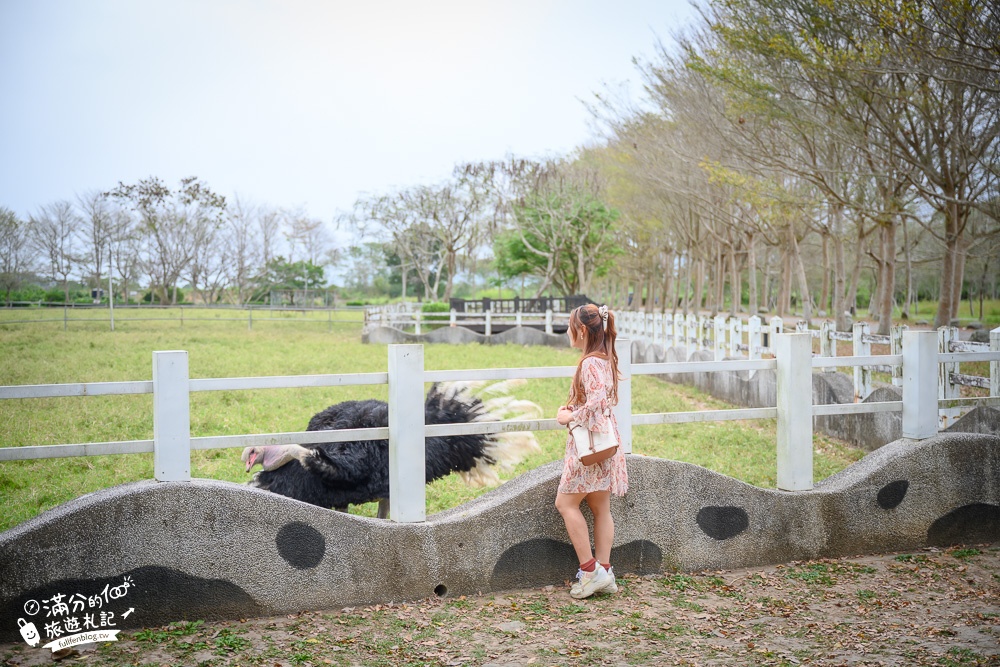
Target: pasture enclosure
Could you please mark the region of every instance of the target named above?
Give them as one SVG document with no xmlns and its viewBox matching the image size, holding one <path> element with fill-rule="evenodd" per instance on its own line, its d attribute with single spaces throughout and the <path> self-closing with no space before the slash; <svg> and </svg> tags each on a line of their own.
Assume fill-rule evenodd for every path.
<svg viewBox="0 0 1000 667">
<path fill-rule="evenodd" d="M 425 371 L 422 346 L 389 346 L 388 372 L 297 376 L 189 379 L 187 352 L 154 352 L 152 382 L 84 383 L 0 388 L 1 399 L 14 399 L 119 394 L 153 394 L 153 439 L 25 447 L 0 448 L 0 460 L 154 452 L 154 478 L 165 482 L 191 479 L 190 449 L 216 449 L 268 444 L 311 443 L 385 438 L 389 440 L 391 495 L 406 502 L 393 503 L 393 518 L 402 521 L 423 521 L 427 511 L 422 470 L 413 464 L 423 460 L 423 436 L 522 430 L 544 431 L 562 429 L 553 419 L 426 427 L 421 434 L 422 410 L 415 399 L 426 382 L 568 378 L 573 367 L 479 369 L 466 371 Z M 787 490 L 811 489 L 814 479 L 812 416 L 902 411 L 903 437 L 926 438 L 937 433 L 937 408 L 977 403 L 994 406 L 1000 399 L 938 399 L 932 388 L 941 361 L 949 362 L 954 354 L 938 354 L 936 333 L 903 332 L 903 354 L 881 356 L 879 363 L 902 367 L 903 401 L 846 405 L 812 406 L 812 369 L 833 366 L 858 366 L 877 363 L 872 357 L 812 359 L 812 342 L 809 334 L 772 334 L 775 359 L 632 365 L 629 339 L 619 340 L 619 355 L 625 379 L 617 408 L 625 451 L 631 452 L 631 426 L 777 417 L 777 486 Z M 190 437 L 190 394 L 195 392 L 366 385 L 388 384 L 390 419 L 388 428 L 312 433 L 298 431 Z M 778 376 L 776 406 L 705 412 L 633 414 L 631 377 L 669 373 L 774 370 Z M 965 358 L 1000 362 L 1000 353 L 966 353 Z"/>
<path fill-rule="evenodd" d="M 331 334 L 316 328 L 278 322 L 264 324 L 249 331 L 230 322 L 203 322 L 182 328 L 171 323 L 150 322 L 111 332 L 97 324 L 63 331 L 45 325 L 0 327 L 0 344 L 9 353 L 0 356 L 0 385 L 28 385 L 57 383 L 151 381 L 151 352 L 166 349 L 188 349 L 191 379 L 258 376 L 311 375 L 386 371 L 387 347 L 359 343 L 359 326 L 339 328 Z M 3 447 L 153 439 L 152 399 L 150 394 L 0 400 Z M 633 433 L 633 452 L 690 462 L 768 489 L 776 484 L 775 422 L 771 420 L 637 426 Z M 191 395 L 191 434 L 196 437 L 231 434 L 288 432 L 302 429 L 312 415 L 328 405 L 345 400 L 388 397 L 384 385 L 200 392 Z M 0 497 L 11 510 L 0 519 L 4 529 L 78 496 L 117 484 L 154 477 L 151 454 L 0 462 Z M 524 346 L 426 345 L 424 362 L 429 369 L 465 369 L 491 367 L 572 366 L 578 358 L 576 351 Z M 662 383 L 646 375 L 633 379 L 633 405 L 637 412 L 686 411 L 728 407 L 724 403 L 691 388 Z M 197 450 L 192 453 L 192 475 L 235 482 L 248 480 L 236 450 Z M 815 435 L 815 479 L 824 479 L 861 457 L 861 452 L 822 435 Z M 518 397 L 536 402 L 548 416 L 566 399 L 566 379 L 532 379 L 515 390 Z M 427 486 L 428 512 L 438 512 L 481 495 L 452 476 Z M 515 469 L 514 476 L 562 457 L 566 440 L 556 430 L 537 433 L 542 449 Z M 375 505 L 354 506 L 350 511 L 374 517 Z"/>
</svg>

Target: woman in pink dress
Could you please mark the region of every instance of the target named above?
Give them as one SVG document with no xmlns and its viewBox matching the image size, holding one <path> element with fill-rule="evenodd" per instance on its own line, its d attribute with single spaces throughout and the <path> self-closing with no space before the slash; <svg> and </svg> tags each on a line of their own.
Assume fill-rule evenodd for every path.
<svg viewBox="0 0 1000 667">
<path fill-rule="evenodd" d="M 624 453 L 621 446 L 612 457 L 590 466 L 583 465 L 577 453 L 572 437 L 568 436 L 563 472 L 555 504 L 565 522 L 569 536 L 580 564 L 576 582 L 570 590 L 571 597 L 582 599 L 599 592 L 614 593 L 617 587 L 610 562 L 610 553 L 614 535 L 614 524 L 610 507 L 611 493 L 622 497 L 629 487 Z M 613 314 L 604 306 L 589 304 L 578 308 L 571 313 L 567 332 L 571 345 L 583 352 L 574 377 L 567 406 L 559 407 L 557 421 L 564 425 L 574 422 L 592 431 L 614 432 L 616 441 L 621 442 L 616 421 L 611 409 L 617 402 L 618 360 L 615 348 L 616 331 Z M 590 508 L 594 519 L 594 549 L 592 553 L 588 526 L 579 506 L 585 500 Z"/>
</svg>

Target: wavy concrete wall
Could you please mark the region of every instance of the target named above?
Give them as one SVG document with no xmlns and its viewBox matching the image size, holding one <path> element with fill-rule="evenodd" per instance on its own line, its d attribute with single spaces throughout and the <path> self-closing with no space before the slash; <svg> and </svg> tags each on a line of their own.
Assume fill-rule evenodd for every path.
<svg viewBox="0 0 1000 667">
<path fill-rule="evenodd" d="M 115 614 L 118 628 L 150 626 L 181 619 L 237 618 L 361 604 L 557 584 L 573 577 L 577 566 L 562 522 L 553 505 L 561 463 L 553 463 L 530 472 L 469 503 L 416 524 L 400 524 L 328 511 L 243 485 L 204 480 L 180 483 L 138 482 L 83 496 L 0 535 L 0 640 L 17 640 L 17 621 L 32 604 L 58 594 L 91 596 L 132 580 L 126 596 L 105 601 L 102 611 Z M 913 549 L 929 545 L 1000 541 L 1000 436 L 946 433 L 924 441 L 894 441 L 808 492 L 784 492 L 757 488 L 694 465 L 638 456 L 628 457 L 631 489 L 626 497 L 613 500 L 617 529 L 612 559 L 617 571 L 639 573 L 743 567 L 811 558 Z"/>
</svg>

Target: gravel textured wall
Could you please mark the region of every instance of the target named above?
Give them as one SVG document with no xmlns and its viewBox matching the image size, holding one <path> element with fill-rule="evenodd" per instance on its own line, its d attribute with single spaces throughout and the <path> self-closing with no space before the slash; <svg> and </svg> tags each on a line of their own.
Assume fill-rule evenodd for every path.
<svg viewBox="0 0 1000 667">
<path fill-rule="evenodd" d="M 418 524 L 398 524 L 325 510 L 245 486 L 206 480 L 179 483 L 136 482 L 90 494 L 50 511 L 0 535 L 0 632 L 3 640 L 17 640 L 17 622 L 32 605 L 58 594 L 91 596 L 131 581 L 126 597 L 108 600 L 102 610 L 116 615 L 119 628 L 151 626 L 181 619 L 234 618 L 560 583 L 575 576 L 576 563 L 561 520 L 553 505 L 561 464 L 553 463 L 525 474 L 474 501 Z M 945 434 L 923 441 L 894 441 L 806 493 L 759 489 L 694 465 L 638 456 L 628 457 L 631 491 L 614 502 L 617 530 L 612 559 L 618 573 L 736 568 L 810 558 L 912 549 L 925 546 L 1000 540 L 1000 437 L 980 434 Z"/>
</svg>

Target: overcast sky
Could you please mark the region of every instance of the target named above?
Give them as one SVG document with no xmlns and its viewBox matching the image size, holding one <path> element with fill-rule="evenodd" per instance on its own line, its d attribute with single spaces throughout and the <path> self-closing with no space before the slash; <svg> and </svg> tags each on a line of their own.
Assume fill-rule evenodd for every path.
<svg viewBox="0 0 1000 667">
<path fill-rule="evenodd" d="M 0 0 L 0 202 L 25 218 L 43 204 L 155 175 L 174 187 L 182 176 L 198 176 L 221 194 L 295 209 L 329 222 L 361 195 L 445 179 L 457 162 L 501 158 L 507 154 L 539 157 L 565 154 L 594 136 L 582 101 L 607 85 L 630 81 L 639 90 L 632 56 L 651 56 L 657 36 L 666 40 L 694 14 L 687 0 L 620 0 L 614 3 L 573 0 L 422 1 L 211 0 Z"/>
</svg>

